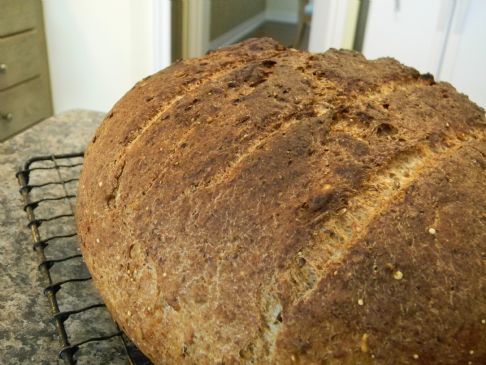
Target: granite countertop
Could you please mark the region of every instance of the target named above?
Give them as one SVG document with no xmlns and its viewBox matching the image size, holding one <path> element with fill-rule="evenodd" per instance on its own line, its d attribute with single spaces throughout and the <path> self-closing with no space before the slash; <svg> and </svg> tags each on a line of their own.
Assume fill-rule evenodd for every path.
<svg viewBox="0 0 486 365">
<path fill-rule="evenodd" d="M 0 144 L 0 201 L 1 205 L 0 216 L 0 307 L 0 358 L 2 364 L 49 364 L 64 363 L 56 356 L 60 347 L 54 326 L 49 321 L 50 313 L 47 299 L 43 294 L 43 288 L 48 284 L 38 269 L 38 259 L 32 248 L 32 241 L 30 231 L 26 226 L 27 218 L 22 208 L 22 202 L 15 173 L 24 162 L 32 156 L 58 154 L 82 151 L 90 139 L 103 117 L 102 113 L 83 110 L 74 110 L 49 118 L 28 130 Z M 99 348 L 90 344 L 87 351 L 79 351 L 79 364 L 94 364 L 93 359 L 88 357 L 94 354 L 98 357 L 96 363 L 114 363 L 125 364 L 126 360 L 121 358 L 121 348 L 115 348 L 107 355 Z M 68 310 L 72 306 L 89 304 L 92 296 L 84 294 L 82 299 L 70 297 L 71 292 L 61 290 L 60 300 L 61 310 Z M 77 319 L 69 319 L 66 323 L 70 334 L 81 337 L 87 329 L 81 326 Z M 89 325 L 93 328 L 103 330 L 113 324 L 97 320 Z M 79 251 L 74 237 L 72 242 L 63 242 L 63 251 L 69 244 Z M 90 281 L 88 290 L 96 294 Z M 69 270 L 80 270 L 74 264 Z M 77 342 L 83 338 L 72 338 L 72 342 Z M 44 214 L 54 213 L 48 210 Z M 74 228 L 72 221 L 69 225 Z"/>
</svg>

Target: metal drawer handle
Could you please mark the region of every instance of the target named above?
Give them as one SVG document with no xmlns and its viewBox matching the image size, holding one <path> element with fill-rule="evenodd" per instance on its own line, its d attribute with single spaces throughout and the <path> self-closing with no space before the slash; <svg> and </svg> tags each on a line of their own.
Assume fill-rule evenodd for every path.
<svg viewBox="0 0 486 365">
<path fill-rule="evenodd" d="M 11 121 L 13 118 L 13 114 L 9 112 L 7 113 L 0 113 L 0 117 L 5 121 Z"/>
<path fill-rule="evenodd" d="M 6 73 L 7 71 L 7 65 L 2 63 L 1 65 L 0 63 L 0 73 Z"/>
</svg>

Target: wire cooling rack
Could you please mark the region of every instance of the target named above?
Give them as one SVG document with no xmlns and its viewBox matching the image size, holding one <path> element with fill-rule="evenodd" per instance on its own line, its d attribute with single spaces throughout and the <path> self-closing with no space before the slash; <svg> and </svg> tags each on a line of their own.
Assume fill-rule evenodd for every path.
<svg viewBox="0 0 486 365">
<path fill-rule="evenodd" d="M 51 314 L 51 320 L 55 327 L 60 341 L 59 357 L 68 365 L 81 363 L 92 364 L 120 363 L 127 362 L 132 365 L 150 365 L 151 363 L 123 333 L 112 319 L 90 281 L 91 277 L 83 261 L 79 248 L 74 221 L 74 210 L 77 184 L 83 161 L 83 152 L 58 155 L 31 157 L 16 174 L 20 187 L 19 191 L 23 200 L 23 208 L 27 215 L 27 226 L 32 233 L 33 246 L 39 261 L 39 269 L 46 282 L 44 293 L 48 300 Z"/>
</svg>

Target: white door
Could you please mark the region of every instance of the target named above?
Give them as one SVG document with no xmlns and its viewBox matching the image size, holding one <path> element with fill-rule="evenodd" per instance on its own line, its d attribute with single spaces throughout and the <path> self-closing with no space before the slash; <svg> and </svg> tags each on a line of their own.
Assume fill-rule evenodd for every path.
<svg viewBox="0 0 486 365">
<path fill-rule="evenodd" d="M 447 31 L 451 21 L 455 0 L 370 0 L 370 4 L 363 46 L 363 54 L 370 59 L 389 56 L 394 57 L 402 63 L 416 68 L 422 73 L 430 73 L 437 77 L 447 35 Z"/>
<path fill-rule="evenodd" d="M 485 70 L 486 64 L 486 1 L 482 0 L 461 0 L 456 2 L 456 7 L 448 41 L 446 46 L 442 68 L 439 76 L 441 80 L 447 81 L 454 85 L 459 91 L 468 95 L 472 101 L 485 108 L 486 108 L 486 74 Z"/>
</svg>

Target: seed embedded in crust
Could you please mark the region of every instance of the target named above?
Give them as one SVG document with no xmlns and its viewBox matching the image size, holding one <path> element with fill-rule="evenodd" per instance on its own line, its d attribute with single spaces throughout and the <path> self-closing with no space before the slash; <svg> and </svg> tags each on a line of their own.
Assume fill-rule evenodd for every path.
<svg viewBox="0 0 486 365">
<path fill-rule="evenodd" d="M 486 324 L 486 319 L 482 319 L 481 322 L 482 324 Z"/>
<path fill-rule="evenodd" d="M 431 227 L 431 228 L 428 229 L 428 233 L 432 235 L 436 235 L 436 233 L 437 233 L 435 229 Z"/>
<path fill-rule="evenodd" d="M 365 353 L 369 351 L 368 342 L 367 343 L 369 335 L 366 332 L 362 337 L 360 343 L 360 347 L 361 351 Z"/>
<path fill-rule="evenodd" d="M 474 350 L 470 350 L 469 353 L 471 355 L 475 354 L 474 353 Z"/>
<path fill-rule="evenodd" d="M 418 354 L 414 354 L 413 357 L 416 361 L 419 357 L 419 355 Z"/>
<path fill-rule="evenodd" d="M 403 277 L 403 273 L 401 271 L 397 270 L 393 275 L 394 279 L 399 280 L 401 280 Z"/>
<path fill-rule="evenodd" d="M 359 300 L 358 298 L 358 305 L 363 306 L 364 304 L 364 300 L 360 298 Z"/>
<path fill-rule="evenodd" d="M 96 238 L 96 243 L 100 243 L 100 239 L 98 238 Z"/>
<path fill-rule="evenodd" d="M 102 187 L 103 186 L 103 182 L 101 180 L 98 184 L 99 187 Z"/>
</svg>

